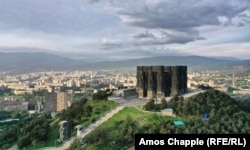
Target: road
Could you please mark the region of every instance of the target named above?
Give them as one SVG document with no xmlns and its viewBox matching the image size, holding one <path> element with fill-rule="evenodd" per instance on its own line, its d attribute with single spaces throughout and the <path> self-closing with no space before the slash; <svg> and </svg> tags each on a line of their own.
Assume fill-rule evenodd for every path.
<svg viewBox="0 0 250 150">
<path fill-rule="evenodd" d="M 83 138 L 89 133 L 95 129 L 97 127 L 106 121 L 125 107 L 126 106 L 119 106 L 117 107 L 110 112 L 105 115 L 105 116 L 101 118 L 97 121 L 93 123 L 89 126 L 83 130 L 82 137 Z M 58 147 L 50 147 L 44 148 L 41 150 L 64 150 L 68 148 L 75 138 L 74 136 L 73 138 L 72 138 L 65 142 L 62 146 Z"/>
</svg>

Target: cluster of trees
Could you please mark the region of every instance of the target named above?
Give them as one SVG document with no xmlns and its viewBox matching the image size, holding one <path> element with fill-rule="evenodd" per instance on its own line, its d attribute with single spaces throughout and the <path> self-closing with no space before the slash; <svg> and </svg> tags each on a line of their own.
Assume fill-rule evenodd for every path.
<svg viewBox="0 0 250 150">
<path fill-rule="evenodd" d="M 187 100 L 183 100 L 183 98 L 176 96 L 171 99 L 168 103 L 163 102 L 161 105 L 169 108 L 173 108 L 174 112 L 178 115 L 190 118 L 190 122 L 185 125 L 185 128 L 176 128 L 173 126 L 171 127 L 172 122 L 166 122 L 163 124 L 168 124 L 168 126 L 159 126 L 158 129 L 162 128 L 162 131 L 169 133 L 250 133 L 250 128 L 249 124 L 250 118 L 250 103 L 245 101 L 243 102 L 238 102 L 226 94 L 217 90 L 211 89 L 206 92 L 198 94 L 195 98 L 191 98 Z M 205 113 L 209 114 L 209 120 L 204 121 L 202 117 Z M 144 130 L 150 133 L 151 128 Z M 161 131 L 157 131 L 157 133 Z"/>
<path fill-rule="evenodd" d="M 250 119 L 249 114 L 247 114 L 241 111 L 241 112 L 234 113 L 232 116 L 226 115 L 222 116 L 222 115 L 218 118 L 211 118 L 207 120 L 205 120 L 201 118 L 192 118 L 182 126 L 176 126 L 173 124 L 173 120 L 166 120 L 154 123 L 154 125 L 150 124 L 144 125 L 139 129 L 140 133 L 149 134 L 153 133 L 166 134 L 249 134 L 250 132 L 250 128 L 249 123 Z"/>
<path fill-rule="evenodd" d="M 238 101 L 238 104 L 239 108 L 249 113 L 250 113 L 250 99 L 246 99 L 248 100 L 242 100 Z"/>
<path fill-rule="evenodd" d="M 160 111 L 160 110 L 165 108 L 165 106 L 164 103 L 165 105 L 163 98 L 162 101 L 164 104 L 155 104 L 155 101 L 152 99 L 150 100 L 144 105 L 143 109 L 147 110 L 148 111 Z"/>
<path fill-rule="evenodd" d="M 104 91 L 100 90 L 96 93 L 95 92 L 92 96 L 92 100 L 106 100 L 109 98 L 107 97 L 111 95 L 111 93 L 109 91 L 109 89 Z"/>
<path fill-rule="evenodd" d="M 161 104 L 155 104 L 153 100 L 150 101 L 144 105 L 144 109 L 150 111 L 160 111 L 161 109 L 168 108 L 172 108 L 175 112 L 177 115 L 188 116 L 200 116 L 204 114 L 205 113 L 209 113 L 211 117 L 216 116 L 214 115 L 223 112 L 227 112 L 227 114 L 231 115 L 241 110 L 245 111 L 250 112 L 250 102 L 246 101 L 237 101 L 228 95 L 217 90 L 211 89 L 207 91 L 208 92 L 198 94 L 195 98 L 190 98 L 186 100 L 185 101 L 183 97 L 174 96 L 169 102 L 166 102 L 165 99 L 161 99 Z"/>
<path fill-rule="evenodd" d="M 147 110 L 148 111 L 154 111 L 158 112 L 163 109 L 168 107 L 169 108 L 173 108 L 175 103 L 178 101 L 182 101 L 185 99 L 181 96 L 182 97 L 178 97 L 177 95 L 173 97 L 170 101 L 171 102 L 166 102 L 165 98 L 161 99 L 161 103 L 157 103 L 157 105 L 153 99 L 152 99 L 147 102 L 144 106 L 143 109 Z"/>
<path fill-rule="evenodd" d="M 2 120 L 9 119 L 21 119 L 19 120 L 26 118 L 29 114 L 27 112 L 23 111 L 18 111 L 10 112 L 4 111 L 0 111 L 0 121 Z M 0 128 L 2 126 L 6 126 L 7 124 L 7 126 L 18 123 L 20 121 L 18 120 L 11 120 L 13 121 L 4 122 L 0 122 Z"/>
<path fill-rule="evenodd" d="M 200 84 L 202 85 L 197 85 L 197 88 L 204 90 L 208 90 L 213 88 L 211 87 L 209 87 L 211 86 Z"/>
<path fill-rule="evenodd" d="M 4 111 L 0 111 L 0 120 L 5 120 L 3 119 L 11 118 L 11 112 Z"/>
<path fill-rule="evenodd" d="M 0 96 L 9 95 L 14 95 L 13 91 L 11 90 L 13 89 L 7 88 L 3 88 L 1 89 L 0 90 Z"/>
<path fill-rule="evenodd" d="M 95 121 L 96 121 L 97 118 L 101 116 L 102 113 L 110 109 L 111 109 L 109 101 L 97 101 L 99 100 L 92 101 L 88 101 L 88 99 L 84 97 L 82 97 L 79 101 L 75 102 L 68 108 L 60 113 L 59 118 L 61 120 L 67 120 L 69 124 L 69 129 L 70 135 L 75 130 L 74 128 L 75 126 L 80 124 L 85 125 L 87 125 Z"/>
<path fill-rule="evenodd" d="M 215 90 L 211 89 L 204 93 L 202 93 L 198 94 L 195 98 L 190 98 L 186 100 L 184 100 L 180 97 L 175 99 L 174 98 L 169 101 L 167 105 L 168 107 L 172 107 L 173 108 L 177 115 L 192 116 L 199 116 L 205 113 L 209 113 L 211 117 L 220 112 L 220 110 L 223 111 L 227 111 L 229 115 L 230 115 L 239 111 L 240 110 L 238 106 L 237 105 L 237 101 L 228 95 L 217 90 Z"/>
<path fill-rule="evenodd" d="M 3 132 L 0 132 L 0 149 L 6 149 L 10 147 L 12 143 L 15 143 L 16 142 L 18 138 L 18 134 L 17 134 L 19 130 L 19 127 L 16 125 L 9 127 L 8 129 Z"/>
<path fill-rule="evenodd" d="M 21 130 L 19 130 L 19 134 L 20 138 L 18 140 L 17 144 L 19 149 L 25 148 L 25 147 L 29 146 L 32 142 L 39 141 L 44 141 L 48 139 L 49 130 L 50 130 L 49 120 L 50 118 L 51 120 L 50 115 L 42 115 L 44 116 L 40 116 L 34 119 L 29 123 L 21 122 L 23 123 L 19 124 L 19 127 L 21 127 Z"/>
<path fill-rule="evenodd" d="M 46 114 L 38 117 L 37 116 L 33 118 L 25 118 L 15 125 L 13 125 L 7 129 L 3 132 L 0 132 L 0 149 L 5 149 L 9 147 L 14 143 L 17 142 L 18 148 L 21 149 L 29 146 L 32 142 L 37 141 L 44 141 L 48 139 L 49 127 L 49 125 L 50 115 Z"/>
</svg>

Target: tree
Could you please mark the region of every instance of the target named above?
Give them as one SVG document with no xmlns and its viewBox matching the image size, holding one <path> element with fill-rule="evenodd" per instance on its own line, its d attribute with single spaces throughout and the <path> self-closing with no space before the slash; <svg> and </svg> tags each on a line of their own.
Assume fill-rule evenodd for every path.
<svg viewBox="0 0 250 150">
<path fill-rule="evenodd" d="M 161 99 L 162 109 L 167 107 L 167 103 L 165 98 L 163 98 Z"/>
<path fill-rule="evenodd" d="M 137 124 L 135 120 L 134 121 L 130 115 L 128 116 L 127 116 L 126 120 L 122 121 L 119 127 L 120 127 L 120 130 L 118 132 L 121 137 L 121 141 L 119 141 L 124 143 L 125 142 L 129 143 L 133 142 L 134 138 L 134 136 Z"/>
<path fill-rule="evenodd" d="M 155 108 L 154 100 L 152 99 L 150 100 L 144 105 L 144 109 L 150 111 L 154 110 Z"/>
<path fill-rule="evenodd" d="M 108 96 L 109 95 L 105 92 L 107 91 L 98 91 L 98 92 L 93 94 L 92 99 L 93 100 L 107 100 Z"/>
<path fill-rule="evenodd" d="M 89 115 L 90 117 L 90 115 L 92 112 L 92 107 L 88 105 L 87 105 L 85 109 L 85 111 L 88 117 Z"/>
<path fill-rule="evenodd" d="M 26 147 L 31 144 L 32 140 L 30 135 L 28 135 L 30 134 L 26 135 L 18 140 L 18 141 L 17 145 L 19 149 L 25 148 Z"/>
</svg>

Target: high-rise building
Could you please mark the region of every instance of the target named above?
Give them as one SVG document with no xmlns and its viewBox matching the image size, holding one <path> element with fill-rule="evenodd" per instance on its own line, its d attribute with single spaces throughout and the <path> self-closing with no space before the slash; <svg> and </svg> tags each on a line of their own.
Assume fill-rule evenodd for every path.
<svg viewBox="0 0 250 150">
<path fill-rule="evenodd" d="M 162 98 L 168 96 L 180 95 L 186 93 L 187 91 L 187 66 L 137 66 L 137 89 L 139 98 L 142 98 L 146 97 L 150 99 L 157 97 L 158 98 Z"/>
<path fill-rule="evenodd" d="M 210 87 L 214 87 L 214 80 L 209 80 L 209 85 Z"/>
<path fill-rule="evenodd" d="M 47 91 L 45 94 L 45 102 L 44 109 L 47 113 L 48 112 L 56 111 L 57 107 L 57 94 L 53 92 L 48 93 Z"/>
<path fill-rule="evenodd" d="M 57 111 L 62 111 L 63 109 L 67 109 L 68 104 L 67 100 L 68 102 L 67 93 L 65 92 L 58 92 L 57 95 Z"/>
<path fill-rule="evenodd" d="M 49 93 L 45 93 L 45 103 L 44 110 L 47 112 L 58 111 L 62 111 L 63 109 L 67 109 L 68 105 L 68 100 L 67 93 L 65 92 L 51 92 Z"/>
</svg>

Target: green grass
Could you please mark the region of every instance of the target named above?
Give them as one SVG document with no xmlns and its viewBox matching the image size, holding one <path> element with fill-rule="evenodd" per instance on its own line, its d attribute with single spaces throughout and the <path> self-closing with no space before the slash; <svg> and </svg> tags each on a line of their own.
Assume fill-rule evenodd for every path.
<svg viewBox="0 0 250 150">
<path fill-rule="evenodd" d="M 116 104 L 114 101 L 110 101 L 107 100 L 103 101 L 91 101 L 88 103 L 91 107 L 92 106 L 94 112 L 97 111 L 102 111 L 106 112 L 107 111 L 115 108 Z"/>
<path fill-rule="evenodd" d="M 92 111 L 91 117 L 86 117 L 84 118 L 84 122 L 82 122 L 82 125 L 85 127 L 89 126 L 92 123 L 96 121 L 103 116 L 112 110 L 116 107 L 116 103 L 113 101 L 91 101 L 87 104 L 91 106 L 93 110 Z"/>
<path fill-rule="evenodd" d="M 117 130 L 120 130 L 115 128 L 115 123 L 121 121 L 126 120 L 128 116 L 129 116 L 138 123 L 138 127 L 147 124 L 152 124 L 155 122 L 159 122 L 165 119 L 167 120 L 170 119 L 175 119 L 174 117 L 162 116 L 159 115 L 155 113 L 149 112 L 145 112 L 140 110 L 140 109 L 133 107 L 125 107 L 125 108 L 116 114 L 111 118 L 98 127 L 97 128 L 97 129 L 92 132 L 91 131 L 90 135 L 94 133 L 97 130 L 109 131 L 108 132 L 108 136 L 111 137 L 109 141 L 105 141 L 97 143 L 98 147 L 98 148 L 107 149 L 127 149 L 132 146 L 126 143 L 117 143 L 113 145 L 112 142 L 113 142 L 112 139 L 115 140 L 116 138 L 117 137 L 112 137 Z M 83 148 L 88 150 L 97 149 L 97 148 L 94 144 L 90 144 Z"/>
<path fill-rule="evenodd" d="M 116 114 L 111 118 L 107 121 L 103 123 L 100 127 L 103 128 L 108 128 L 113 126 L 116 121 L 118 121 L 125 120 L 129 114 L 133 119 L 140 120 L 145 120 L 145 118 L 146 118 L 151 114 L 145 113 L 143 112 L 138 110 L 138 109 L 131 107 L 126 107 L 118 113 Z"/>
<path fill-rule="evenodd" d="M 158 113 L 144 112 L 139 110 L 133 107 L 126 107 L 118 113 L 116 114 L 111 118 L 107 121 L 105 122 L 100 126 L 97 128 L 110 128 L 114 127 L 115 122 L 119 121 L 124 120 L 129 116 L 134 120 L 140 125 L 145 124 L 150 124 L 158 122 L 165 120 L 179 120 L 188 121 L 187 119 L 182 117 L 177 117 L 163 116 L 156 114 Z"/>
<path fill-rule="evenodd" d="M 132 146 L 134 144 L 129 144 L 125 142 L 123 143 L 117 143 L 113 145 L 112 142 L 116 140 L 116 137 L 113 137 L 114 133 L 120 129 L 115 128 L 115 123 L 121 121 L 126 120 L 128 116 L 129 116 L 138 123 L 137 129 L 138 129 L 142 126 L 147 125 L 152 125 L 161 122 L 165 120 L 172 120 L 170 121 L 182 120 L 185 124 L 189 120 L 183 117 L 178 117 L 164 116 L 160 115 L 155 112 L 153 112 L 141 111 L 140 108 L 132 107 L 125 107 L 125 108 L 116 114 L 111 118 L 98 127 L 93 131 L 89 134 L 90 137 L 95 135 L 94 132 L 98 130 L 101 131 L 107 131 L 108 133 L 109 140 L 103 139 L 103 141 L 92 144 L 90 144 L 84 147 L 84 149 L 89 150 L 100 149 L 98 148 L 111 150 L 114 149 L 114 150 L 118 149 L 122 149 L 126 150 Z M 96 143 L 99 146 L 95 146 Z"/>
</svg>

